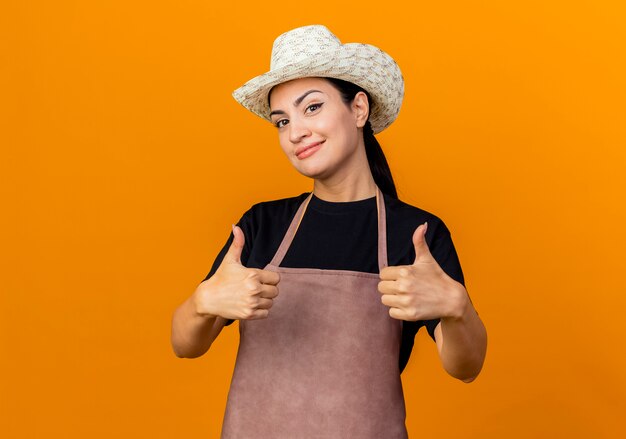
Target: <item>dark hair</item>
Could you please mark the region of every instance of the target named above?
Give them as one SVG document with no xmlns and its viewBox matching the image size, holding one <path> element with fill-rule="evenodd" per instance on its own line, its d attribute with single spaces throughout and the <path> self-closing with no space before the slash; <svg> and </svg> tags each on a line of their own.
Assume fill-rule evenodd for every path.
<svg viewBox="0 0 626 439">
<path fill-rule="evenodd" d="M 363 129 L 363 135 L 366 153 L 371 172 L 375 182 L 382 192 L 397 199 L 397 192 L 393 178 L 387 160 L 381 147 L 374 135 L 369 119 Z M 350 82 L 334 78 L 322 78 L 329 81 L 341 94 L 344 103 L 349 104 L 354 100 L 355 96 L 358 92 L 363 91 L 366 95 L 370 104 L 370 115 L 374 104 L 368 92 L 362 88 Z"/>
</svg>

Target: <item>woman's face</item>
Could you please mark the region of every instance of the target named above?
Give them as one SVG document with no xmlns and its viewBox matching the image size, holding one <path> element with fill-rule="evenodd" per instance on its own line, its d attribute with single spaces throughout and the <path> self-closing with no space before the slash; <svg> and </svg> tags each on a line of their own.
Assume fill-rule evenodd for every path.
<svg viewBox="0 0 626 439">
<path fill-rule="evenodd" d="M 348 105 L 342 101 L 341 94 L 330 82 L 322 78 L 302 78 L 280 84 L 271 90 L 270 99 L 271 120 L 278 130 L 280 145 L 295 168 L 302 174 L 311 178 L 322 179 L 330 177 L 340 170 L 357 163 L 354 159 L 360 146 L 364 154 L 362 135 L 360 130 L 367 120 L 369 107 L 364 93 L 358 93 L 352 103 Z"/>
</svg>

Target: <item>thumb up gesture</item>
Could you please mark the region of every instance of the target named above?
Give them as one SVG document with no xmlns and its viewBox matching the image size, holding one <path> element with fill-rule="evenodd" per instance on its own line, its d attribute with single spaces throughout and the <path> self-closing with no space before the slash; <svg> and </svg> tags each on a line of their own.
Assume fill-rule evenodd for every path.
<svg viewBox="0 0 626 439">
<path fill-rule="evenodd" d="M 414 263 L 410 265 L 384 267 L 379 273 L 381 280 L 378 285 L 382 303 L 390 308 L 389 313 L 392 318 L 410 321 L 425 320 L 456 316 L 463 305 L 463 301 L 467 296 L 464 286 L 448 276 L 439 265 L 432 255 L 426 242 L 425 235 L 427 228 L 427 222 L 417 227 L 412 238 L 416 255 Z"/>
<path fill-rule="evenodd" d="M 211 277 L 200 284 L 193 295 L 197 313 L 209 316 L 220 316 L 226 319 L 252 319 L 267 318 L 274 299 L 278 294 L 277 284 L 279 283 L 280 277 L 278 273 L 267 270 L 245 267 L 241 262 L 241 254 L 244 246 L 245 238 L 243 232 L 239 226 L 233 226 L 234 239 L 216 272 Z"/>
</svg>

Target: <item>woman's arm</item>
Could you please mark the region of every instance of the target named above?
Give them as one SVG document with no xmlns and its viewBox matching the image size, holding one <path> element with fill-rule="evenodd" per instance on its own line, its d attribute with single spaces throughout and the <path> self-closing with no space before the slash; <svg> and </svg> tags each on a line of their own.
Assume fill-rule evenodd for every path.
<svg viewBox="0 0 626 439">
<path fill-rule="evenodd" d="M 195 358 L 204 354 L 210 347 L 212 343 L 217 337 L 225 325 L 227 319 L 217 316 L 205 314 L 204 315 L 197 312 L 197 306 L 195 303 L 198 291 L 198 290 L 178 307 L 173 314 L 172 323 L 171 343 L 176 356 L 180 358 Z"/>
<path fill-rule="evenodd" d="M 443 270 L 431 253 L 425 239 L 427 224 L 423 224 L 416 229 L 413 235 L 416 256 L 415 262 L 411 265 L 385 267 L 380 273 L 381 280 L 379 287 L 382 303 L 390 307 L 389 312 L 391 317 L 409 321 L 441 319 L 435 330 L 435 338 L 444 368 L 452 376 L 466 382 L 472 382 L 481 370 L 486 353 L 487 336 L 485 328 L 473 306 L 464 285 L 451 277 Z"/>
<path fill-rule="evenodd" d="M 450 301 L 456 304 L 447 317 L 441 317 L 440 322 L 436 327 L 434 332 L 440 358 L 444 368 L 450 375 L 467 383 L 472 382 L 477 376 L 482 368 L 486 354 L 487 342 L 487 335 L 486 330 L 480 318 L 474 308 L 464 287 L 459 282 L 457 292 L 451 292 L 448 297 L 455 298 Z"/>
<path fill-rule="evenodd" d="M 253 319 L 266 318 L 277 294 L 280 275 L 276 272 L 254 268 L 248 268 L 241 264 L 241 256 L 245 241 L 244 233 L 239 226 L 233 226 L 233 240 L 215 273 L 208 279 L 200 283 L 193 295 L 177 308 L 173 315 L 171 341 L 174 352 L 179 357 L 193 358 L 203 355 L 210 347 L 225 325 L 227 319 Z"/>
</svg>

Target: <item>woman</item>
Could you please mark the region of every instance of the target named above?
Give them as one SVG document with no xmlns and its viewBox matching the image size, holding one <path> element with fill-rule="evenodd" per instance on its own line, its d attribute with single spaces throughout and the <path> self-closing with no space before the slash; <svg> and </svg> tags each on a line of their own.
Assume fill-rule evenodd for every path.
<svg viewBox="0 0 626 439">
<path fill-rule="evenodd" d="M 243 106 L 272 122 L 278 132 L 280 144 L 291 163 L 302 174 L 313 179 L 313 191 L 299 196 L 255 204 L 242 216 L 206 277 L 191 297 L 174 312 L 171 342 L 178 357 L 197 357 L 206 352 L 223 327 L 239 319 L 240 344 L 222 430 L 222 438 L 406 438 L 405 411 L 400 374 L 408 360 L 417 330 L 423 325 L 436 342 L 444 368 L 454 377 L 470 383 L 481 370 L 486 350 L 486 331 L 463 285 L 463 274 L 447 227 L 437 216 L 398 200 L 390 170 L 375 136 L 396 119 L 404 92 L 403 79 L 397 64 L 382 50 L 366 44 L 342 44 L 325 26 L 305 26 L 280 35 L 274 42 L 270 72 L 250 80 L 233 94 Z"/>
</svg>

